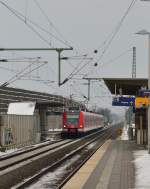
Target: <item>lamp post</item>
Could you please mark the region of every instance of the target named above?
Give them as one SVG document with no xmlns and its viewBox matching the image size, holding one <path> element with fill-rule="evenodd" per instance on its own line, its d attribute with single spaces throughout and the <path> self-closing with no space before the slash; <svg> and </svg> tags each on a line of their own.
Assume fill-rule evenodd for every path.
<svg viewBox="0 0 150 189">
<path fill-rule="evenodd" d="M 142 30 L 138 32 L 135 34 L 143 35 L 147 35 L 148 37 L 148 89 L 150 89 L 150 32 L 149 32 L 145 30 Z M 148 107 L 148 152 L 150 155 L 150 104 Z M 150 102 L 150 98 L 149 96 L 149 100 Z M 144 0 L 142 1 L 147 1 L 145 0 Z"/>
</svg>

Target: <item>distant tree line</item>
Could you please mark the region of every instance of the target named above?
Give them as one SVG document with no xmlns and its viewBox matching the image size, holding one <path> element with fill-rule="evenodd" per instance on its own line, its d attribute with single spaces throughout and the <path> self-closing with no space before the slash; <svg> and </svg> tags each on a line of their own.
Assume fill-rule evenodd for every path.
<svg viewBox="0 0 150 189">
<path fill-rule="evenodd" d="M 92 108 L 93 113 L 94 112 L 100 114 L 104 116 L 104 122 L 107 126 L 108 123 L 117 122 L 120 118 L 120 116 L 118 114 L 112 113 L 110 109 L 106 108 L 103 108 L 97 107 L 97 109 L 94 105 Z"/>
</svg>

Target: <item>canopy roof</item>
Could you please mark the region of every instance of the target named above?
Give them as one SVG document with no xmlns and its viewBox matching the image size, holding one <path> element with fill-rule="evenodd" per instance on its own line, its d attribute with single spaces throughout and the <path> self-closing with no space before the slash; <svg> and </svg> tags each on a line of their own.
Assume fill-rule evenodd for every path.
<svg viewBox="0 0 150 189">
<path fill-rule="evenodd" d="M 121 91 L 122 95 L 138 95 L 138 91 L 143 87 L 144 88 L 148 88 L 148 79 L 144 78 L 103 78 L 104 81 L 106 85 L 112 94 L 120 94 Z"/>
</svg>

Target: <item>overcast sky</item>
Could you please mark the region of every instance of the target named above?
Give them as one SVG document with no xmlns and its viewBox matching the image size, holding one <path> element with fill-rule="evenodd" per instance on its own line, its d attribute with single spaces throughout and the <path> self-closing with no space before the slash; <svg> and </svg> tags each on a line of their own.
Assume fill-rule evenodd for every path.
<svg viewBox="0 0 150 189">
<path fill-rule="evenodd" d="M 143 36 L 135 35 L 136 32 L 142 29 L 150 30 L 150 2 L 144 2 L 137 0 L 134 6 L 130 11 L 113 41 L 99 62 L 97 67 L 94 67 L 94 64 L 100 57 L 105 48 L 105 42 L 115 29 L 131 3 L 131 0 L 59 0 L 5 0 L 1 1 L 5 3 L 10 7 L 18 11 L 25 16 L 38 24 L 56 36 L 63 40 L 66 39 L 75 50 L 66 52 L 62 52 L 64 56 L 72 56 L 87 55 L 94 58 L 79 74 L 74 76 L 74 78 L 82 78 L 81 74 L 88 74 L 87 77 L 131 77 L 132 73 L 132 47 L 136 45 L 137 51 L 137 77 L 147 77 L 148 55 L 148 43 L 147 36 Z M 72 93 L 74 98 L 83 100 L 82 94 L 87 95 L 87 87 L 84 80 L 71 80 L 63 86 L 59 88 L 57 85 L 58 78 L 57 65 L 57 53 L 53 51 L 45 52 L 15 52 L 0 52 L 0 57 L 14 59 L 20 57 L 26 57 L 30 58 L 37 57 L 42 57 L 42 61 L 48 61 L 48 63 L 40 69 L 25 77 L 22 79 L 40 79 L 45 81 L 48 80 L 55 82 L 49 85 L 38 82 L 27 80 L 18 80 L 9 86 L 18 87 L 63 95 L 68 96 Z M 50 45 L 41 40 L 27 25 L 30 22 L 26 18 L 26 24 L 20 20 L 5 7 L 4 5 L 0 4 L 0 19 L 1 27 L 0 34 L 0 48 L 31 47 L 68 47 L 59 41 L 48 35 L 43 32 L 39 34 L 45 38 Z M 107 91 L 101 82 L 93 82 L 91 88 L 91 104 L 100 104 L 110 106 L 111 100 Z M 3 69 L 3 67 L 19 71 L 29 64 L 22 63 L 13 63 L 0 63 L 0 75 L 1 83 L 8 81 L 15 73 Z M 71 59 L 67 61 L 62 61 L 62 81 L 71 73 L 78 64 L 84 65 L 89 60 L 75 60 Z M 53 27 L 55 27 L 64 37 L 60 36 Z M 97 54 L 94 54 L 94 49 L 96 49 L 100 47 Z M 36 28 L 35 28 L 37 32 L 42 32 Z M 46 18 L 49 18 L 50 24 Z M 41 11 L 38 6 L 38 5 L 40 5 Z M 31 70 L 32 66 L 28 69 Z M 121 57 L 116 59 L 119 56 Z"/>
</svg>

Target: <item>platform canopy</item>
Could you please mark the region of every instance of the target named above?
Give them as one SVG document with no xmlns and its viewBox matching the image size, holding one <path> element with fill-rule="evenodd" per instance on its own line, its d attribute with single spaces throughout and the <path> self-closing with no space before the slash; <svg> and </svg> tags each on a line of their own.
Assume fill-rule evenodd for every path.
<svg viewBox="0 0 150 189">
<path fill-rule="evenodd" d="M 138 95 L 138 91 L 142 88 L 148 88 L 148 79 L 144 78 L 103 78 L 104 81 L 109 90 L 112 94 L 116 94 L 117 95 L 121 93 L 123 95 Z"/>
<path fill-rule="evenodd" d="M 42 108 L 49 108 L 49 109 L 54 107 L 54 108 L 58 109 L 61 107 L 83 107 L 84 109 L 85 105 L 84 104 L 68 98 L 58 95 L 51 94 L 42 92 L 33 91 L 22 89 L 10 87 L 4 87 L 0 86 L 0 112 L 7 112 L 8 108 L 8 106 L 10 103 L 25 102 L 29 101 L 34 102 L 36 102 L 36 107 L 41 109 Z"/>
</svg>

